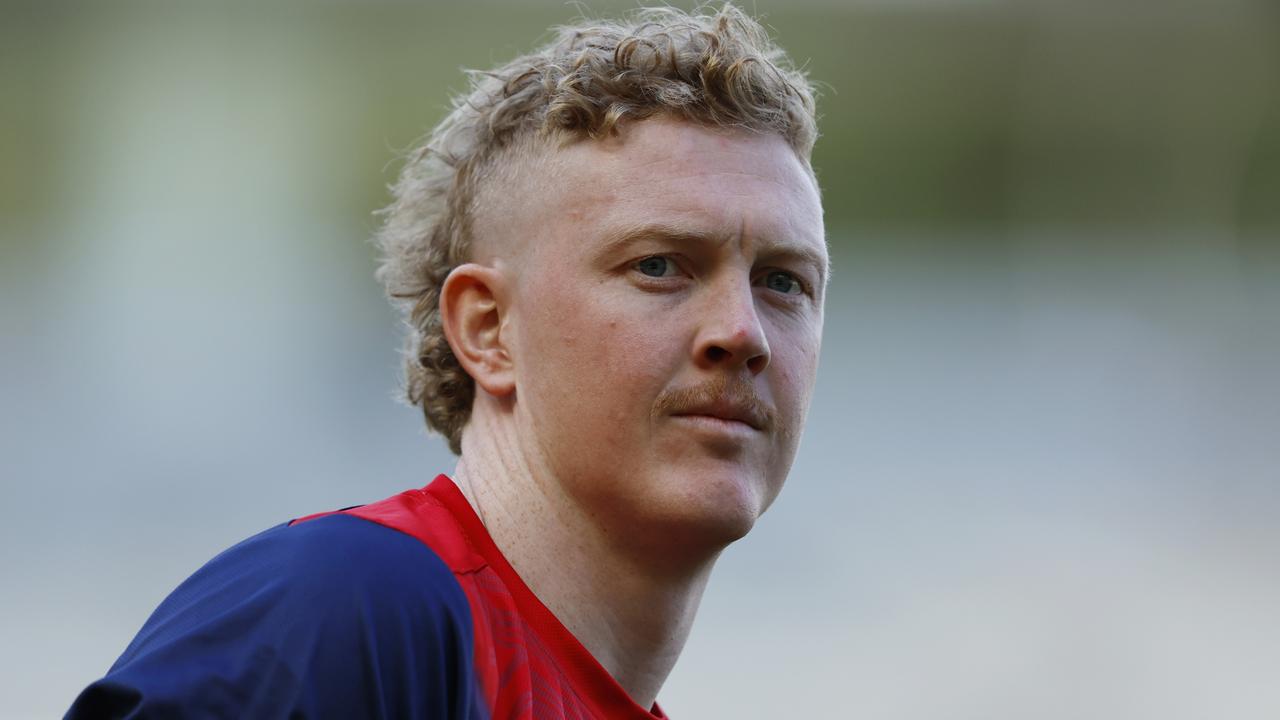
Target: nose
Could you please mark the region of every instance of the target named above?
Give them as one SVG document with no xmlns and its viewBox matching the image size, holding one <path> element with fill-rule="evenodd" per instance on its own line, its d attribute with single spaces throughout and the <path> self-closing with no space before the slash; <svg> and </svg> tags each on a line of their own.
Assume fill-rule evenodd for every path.
<svg viewBox="0 0 1280 720">
<path fill-rule="evenodd" d="M 770 360 L 769 346 L 756 306 L 756 300 L 749 281 L 728 283 L 712 292 L 703 312 L 703 318 L 694 350 L 695 362 L 706 370 L 720 368 L 734 370 L 744 365 L 752 375 L 758 375 L 766 369 Z"/>
</svg>

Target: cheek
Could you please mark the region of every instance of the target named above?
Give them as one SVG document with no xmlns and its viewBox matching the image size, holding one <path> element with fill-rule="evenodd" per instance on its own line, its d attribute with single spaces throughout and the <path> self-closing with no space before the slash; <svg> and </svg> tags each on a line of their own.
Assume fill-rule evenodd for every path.
<svg viewBox="0 0 1280 720">
<path fill-rule="evenodd" d="M 794 431 L 798 431 L 810 401 L 816 379 L 818 365 L 819 347 L 816 339 L 805 343 L 787 345 L 774 352 L 773 363 L 775 371 L 774 398 L 780 412 Z"/>
<path fill-rule="evenodd" d="M 539 412 L 553 411 L 562 426 L 600 436 L 635 427 L 638 413 L 646 413 L 667 377 L 672 350 L 654 330 L 662 326 L 651 314 L 641 313 L 604 293 L 550 287 L 539 295 L 538 311 L 531 321 L 522 374 Z"/>
</svg>

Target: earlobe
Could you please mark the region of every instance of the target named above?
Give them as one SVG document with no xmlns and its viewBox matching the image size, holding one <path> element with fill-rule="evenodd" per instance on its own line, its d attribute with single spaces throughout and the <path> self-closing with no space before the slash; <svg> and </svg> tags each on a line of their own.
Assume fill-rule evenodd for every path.
<svg viewBox="0 0 1280 720">
<path fill-rule="evenodd" d="M 440 306 L 442 326 L 453 353 L 463 368 L 486 393 L 499 397 L 508 395 L 515 390 L 513 362 L 501 332 L 506 311 L 503 278 L 499 270 L 474 263 L 466 263 L 455 268 L 448 276 L 441 291 Z"/>
</svg>

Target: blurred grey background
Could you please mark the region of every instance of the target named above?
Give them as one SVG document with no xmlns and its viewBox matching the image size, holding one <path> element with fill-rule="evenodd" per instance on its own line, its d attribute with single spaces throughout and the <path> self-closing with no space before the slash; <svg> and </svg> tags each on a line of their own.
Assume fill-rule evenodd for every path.
<svg viewBox="0 0 1280 720">
<path fill-rule="evenodd" d="M 725 554 L 662 702 L 675 718 L 857 717 L 891 720 L 1280 718 L 1280 6 L 1271 1 L 1217 0 L 1127 3 L 973 0 L 756 1 L 750 5 L 823 87 L 823 138 L 816 149 L 835 267 L 821 377 L 800 457 L 781 499 L 748 538 Z M 0 717 L 58 717 L 83 686 L 105 672 L 154 607 L 187 574 L 229 544 L 292 516 L 380 499 L 452 468 L 452 458 L 411 409 L 397 405 L 398 322 L 373 279 L 372 212 L 386 201 L 398 154 L 444 115 L 448 90 L 464 87 L 460 67 L 486 67 L 530 48 L 547 27 L 580 12 L 561 2 L 49 2 L 0 4 L 0 467 L 5 519 L 0 529 Z M 593 14 L 633 5 L 589 2 Z"/>
</svg>

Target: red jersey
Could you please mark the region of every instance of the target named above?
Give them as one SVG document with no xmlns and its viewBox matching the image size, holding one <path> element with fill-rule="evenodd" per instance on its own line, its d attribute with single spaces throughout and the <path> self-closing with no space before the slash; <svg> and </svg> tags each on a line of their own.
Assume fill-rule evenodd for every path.
<svg viewBox="0 0 1280 720">
<path fill-rule="evenodd" d="M 447 565 L 468 601 L 472 619 L 475 680 L 492 718 L 544 720 L 567 718 L 597 718 L 647 720 L 666 717 L 656 703 L 651 712 L 640 707 L 586 649 L 537 598 L 503 556 L 466 498 L 449 477 L 441 474 L 423 489 L 409 490 L 376 503 L 339 511 L 405 533 L 426 545 Z M 331 514 L 323 513 L 294 520 L 298 523 Z"/>
<path fill-rule="evenodd" d="M 159 606 L 107 674 L 84 690 L 67 713 L 67 718 L 296 718 L 319 717 L 450 720 L 536 720 L 589 719 L 651 720 L 665 717 L 656 704 L 649 712 L 635 704 L 619 684 L 533 594 L 502 555 L 466 499 L 448 476 L 440 475 L 424 489 L 411 490 L 373 504 L 300 518 L 268 529 L 219 554 L 179 586 Z"/>
</svg>

